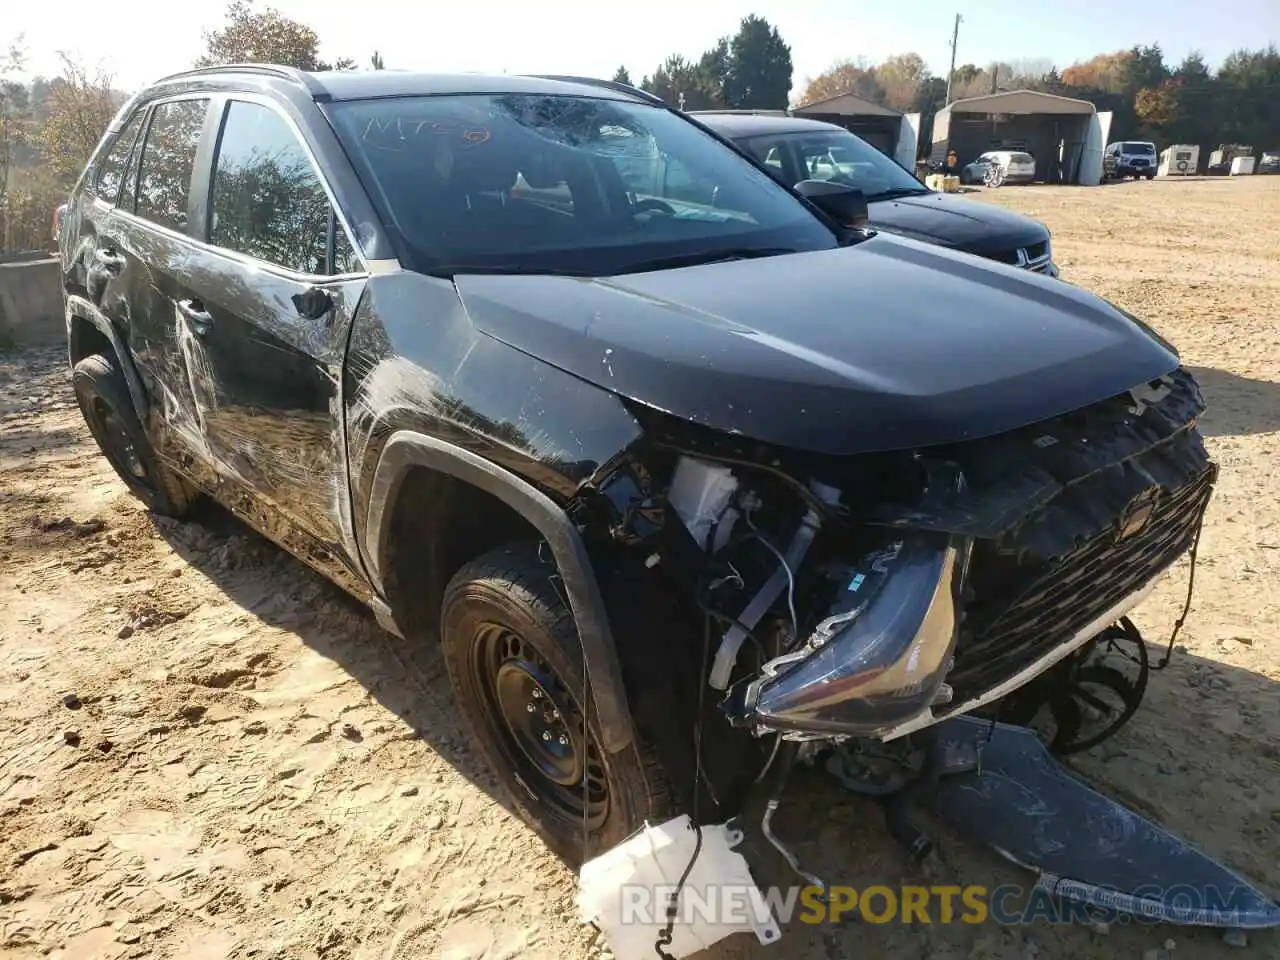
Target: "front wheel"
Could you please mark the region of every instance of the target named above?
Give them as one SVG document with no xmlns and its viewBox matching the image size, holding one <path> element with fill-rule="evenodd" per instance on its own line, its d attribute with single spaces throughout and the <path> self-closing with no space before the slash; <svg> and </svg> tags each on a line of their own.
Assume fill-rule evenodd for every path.
<svg viewBox="0 0 1280 960">
<path fill-rule="evenodd" d="M 460 710 L 472 734 L 521 816 L 555 852 L 574 867 L 621 841 L 650 821 L 666 820 L 672 809 L 666 778 L 652 748 L 639 740 L 613 756 L 602 751 L 598 726 L 584 684 L 582 653 L 573 616 L 555 588 L 556 566 L 542 559 L 535 543 L 501 547 L 470 562 L 453 577 L 444 594 L 441 616 L 443 654 Z"/>
<path fill-rule="evenodd" d="M 85 421 L 100 449 L 125 485 L 151 512 L 179 519 L 188 513 L 195 494 L 180 476 L 162 462 L 151 445 L 135 413 L 124 378 L 110 358 L 100 354 L 86 357 L 74 366 L 72 379 L 74 392 Z"/>
</svg>

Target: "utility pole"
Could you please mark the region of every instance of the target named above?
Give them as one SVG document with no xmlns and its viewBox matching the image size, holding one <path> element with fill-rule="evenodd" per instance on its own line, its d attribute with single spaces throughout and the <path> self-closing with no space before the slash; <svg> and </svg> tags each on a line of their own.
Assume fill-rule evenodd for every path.
<svg viewBox="0 0 1280 960">
<path fill-rule="evenodd" d="M 952 86 L 955 69 L 955 65 L 958 36 L 958 31 L 962 18 L 960 14 L 956 14 L 953 30 L 953 34 L 951 42 L 951 56 L 950 65 L 948 73 L 945 102 L 949 104 L 952 98 Z"/>
</svg>

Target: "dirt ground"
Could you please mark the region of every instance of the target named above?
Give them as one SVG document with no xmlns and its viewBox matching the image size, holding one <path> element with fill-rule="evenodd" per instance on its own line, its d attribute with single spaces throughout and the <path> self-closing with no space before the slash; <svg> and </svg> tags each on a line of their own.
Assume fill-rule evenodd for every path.
<svg viewBox="0 0 1280 960">
<path fill-rule="evenodd" d="M 211 513 L 206 525 L 157 522 L 142 512 L 96 453 L 74 405 L 59 348 L 0 356 L 0 956 L 8 958 L 471 958 L 600 956 L 604 945 L 575 919 L 574 878 L 494 797 L 494 784 L 460 731 L 439 657 L 391 640 L 337 591 L 254 534 Z M 1210 405 L 1202 425 L 1223 474 L 1203 537 L 1194 608 L 1173 666 L 1154 677 L 1145 708 L 1119 737 L 1076 762 L 1082 773 L 1280 895 L 1280 274 L 1280 176 L 1236 180 L 1136 183 L 1093 188 L 1008 187 L 978 197 L 1035 215 L 1049 224 L 1065 276 L 1146 318 L 1177 344 L 1203 385 Z M 1240 956 L 1214 932 L 1117 925 L 1105 933 L 1082 928 L 855 924 L 823 929 L 794 924 L 771 950 L 739 936 L 711 954 L 713 958 L 1135 958 L 1173 937 L 1178 957 Z M 908 883 L 926 880 L 882 834 L 878 810 L 812 774 L 799 775 L 775 824 L 809 868 L 836 884 Z M 1025 882 L 1027 874 L 938 827 L 942 862 L 928 881 L 988 884 Z M 1187 589 L 1184 561 L 1135 615 L 1154 643 L 1167 636 Z M 781 859 L 757 840 L 748 840 L 759 882 L 792 883 Z M 1243 955 L 1280 956 L 1280 936 L 1259 933 Z"/>
</svg>

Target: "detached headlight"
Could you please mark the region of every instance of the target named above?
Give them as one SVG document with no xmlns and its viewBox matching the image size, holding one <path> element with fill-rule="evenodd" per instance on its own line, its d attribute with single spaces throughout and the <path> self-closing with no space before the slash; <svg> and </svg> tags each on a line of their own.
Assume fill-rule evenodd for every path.
<svg viewBox="0 0 1280 960">
<path fill-rule="evenodd" d="M 960 591 L 973 542 L 969 539 L 945 535 L 910 533 L 855 565 L 825 620 L 817 628 L 804 649 L 775 660 L 745 690 L 740 704 L 728 708 L 738 722 L 753 722 L 770 729 L 867 736 L 911 718 L 933 704 L 949 667 L 958 629 Z"/>
</svg>

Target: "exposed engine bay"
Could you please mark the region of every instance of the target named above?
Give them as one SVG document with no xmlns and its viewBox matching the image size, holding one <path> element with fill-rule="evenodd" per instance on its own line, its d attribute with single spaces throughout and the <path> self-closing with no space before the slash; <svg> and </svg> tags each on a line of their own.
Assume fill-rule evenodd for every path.
<svg viewBox="0 0 1280 960">
<path fill-rule="evenodd" d="M 1280 923 L 1280 907 L 1222 866 L 1055 766 L 1049 755 L 1085 750 L 1115 733 L 1138 709 L 1151 671 L 1167 664 L 1174 640 L 1157 666 L 1128 613 L 1188 550 L 1192 560 L 1184 620 L 1190 605 L 1199 532 L 1217 474 L 1195 425 L 1204 404 L 1193 378 L 1182 370 L 1082 410 L 1002 435 L 948 447 L 851 458 L 844 463 L 726 445 L 649 423 L 651 445 L 613 466 L 594 501 L 594 521 L 606 518 L 609 538 L 642 550 L 647 573 L 663 577 L 715 624 L 698 681 L 737 735 L 772 745 L 746 782 L 769 788 L 760 830 L 801 878 L 825 890 L 770 826 L 793 766 L 818 760 L 847 789 L 880 802 L 888 831 L 918 860 L 927 857 L 934 845 L 911 821 L 918 803 L 1039 874 L 1041 887 L 1089 908 L 1114 907 L 1177 923 L 1264 926 Z M 1198 879 L 1239 890 L 1245 906 L 1231 913 L 1184 909 L 1163 899 L 1123 893 Z M 1101 818 L 1125 823 L 1122 849 L 1094 836 Z M 1047 712 L 1053 733 L 1027 728 Z M 670 923 L 657 946 L 670 943 Z"/>
<path fill-rule="evenodd" d="M 1153 583 L 1194 541 L 1217 474 L 1193 425 L 1203 403 L 1192 377 L 1180 371 L 1092 407 L 1003 435 L 948 447 L 837 459 L 788 455 L 691 435 L 665 436 L 660 421 L 649 426 L 650 445 L 615 466 L 595 492 L 596 516 L 606 518 L 609 537 L 645 551 L 645 566 L 684 592 L 717 626 L 713 657 L 705 680 L 731 722 L 759 736 L 777 734 L 792 741 L 862 739 L 889 742 L 953 716 L 991 708 L 1057 665 L 1080 660 L 1077 654 L 1125 616 Z"/>
</svg>

